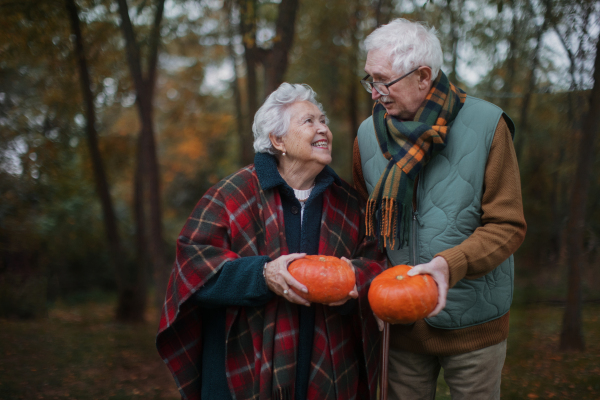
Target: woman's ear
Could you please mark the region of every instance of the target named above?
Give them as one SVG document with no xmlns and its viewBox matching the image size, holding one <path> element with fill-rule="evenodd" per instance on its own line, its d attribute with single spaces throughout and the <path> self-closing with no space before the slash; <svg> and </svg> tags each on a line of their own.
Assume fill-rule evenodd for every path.
<svg viewBox="0 0 600 400">
<path fill-rule="evenodd" d="M 271 133 L 269 136 L 271 143 L 274 148 L 282 153 L 285 153 L 285 145 L 283 141 L 283 137 L 279 137 Z"/>
</svg>

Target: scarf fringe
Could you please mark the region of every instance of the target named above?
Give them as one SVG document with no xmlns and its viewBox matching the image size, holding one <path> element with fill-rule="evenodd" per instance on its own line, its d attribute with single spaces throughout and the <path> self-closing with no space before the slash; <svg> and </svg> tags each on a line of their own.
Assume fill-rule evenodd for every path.
<svg viewBox="0 0 600 400">
<path fill-rule="evenodd" d="M 381 206 L 376 210 L 377 204 L 376 199 L 370 199 L 367 204 L 366 221 L 366 234 L 369 238 L 378 240 L 380 250 L 386 248 L 395 250 L 398 245 L 400 249 L 409 242 L 411 206 L 400 203 L 394 198 L 384 197 L 381 202 Z"/>
</svg>

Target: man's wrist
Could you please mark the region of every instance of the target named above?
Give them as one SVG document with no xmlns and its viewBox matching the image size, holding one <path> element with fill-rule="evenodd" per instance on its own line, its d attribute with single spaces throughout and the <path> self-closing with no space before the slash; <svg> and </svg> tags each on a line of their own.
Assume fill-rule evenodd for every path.
<svg viewBox="0 0 600 400">
<path fill-rule="evenodd" d="M 435 255 L 435 257 L 441 257 L 445 260 L 448 265 L 449 282 L 448 283 L 450 288 L 454 286 L 455 284 L 466 276 L 467 268 L 468 265 L 466 257 L 463 252 L 455 248 L 451 248 Z"/>
</svg>

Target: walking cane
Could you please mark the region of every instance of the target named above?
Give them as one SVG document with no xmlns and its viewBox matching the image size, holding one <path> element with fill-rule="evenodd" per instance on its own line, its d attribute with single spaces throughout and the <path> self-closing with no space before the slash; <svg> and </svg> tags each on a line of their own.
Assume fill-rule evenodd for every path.
<svg viewBox="0 0 600 400">
<path fill-rule="evenodd" d="M 384 322 L 384 326 L 381 334 L 382 340 L 381 339 L 380 366 L 380 383 L 379 381 L 380 393 L 379 400 L 387 400 L 388 378 L 388 370 L 389 348 L 389 323 Z"/>
</svg>

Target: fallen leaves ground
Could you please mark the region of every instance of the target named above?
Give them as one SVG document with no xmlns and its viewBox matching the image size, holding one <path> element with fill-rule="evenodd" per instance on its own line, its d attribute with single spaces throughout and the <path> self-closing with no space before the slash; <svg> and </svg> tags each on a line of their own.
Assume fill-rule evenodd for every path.
<svg viewBox="0 0 600 400">
<path fill-rule="evenodd" d="M 511 311 L 511 323 L 506 362 L 503 370 L 502 397 L 508 399 L 600 399 L 600 393 L 600 305 L 585 305 L 583 309 L 583 327 L 586 349 L 584 353 L 564 353 L 559 351 L 559 341 L 564 307 L 536 305 L 525 308 L 518 307 Z"/>
<path fill-rule="evenodd" d="M 155 349 L 154 340 L 157 325 L 155 313 L 149 313 L 145 324 L 129 326 L 114 323 L 112 317 L 113 302 L 108 300 L 71 304 L 58 302 L 50 308 L 47 318 L 33 321 L 0 320 L 0 399 L 180 399 L 175 384 Z M 514 306 L 511 311 L 511 325 L 506 362 L 503 372 L 502 399 L 600 399 L 600 305 L 586 305 L 583 311 L 584 327 L 587 349 L 585 353 L 562 353 L 557 350 L 563 309 L 555 306 L 537 305 L 525 307 Z M 448 388 L 440 376 L 437 399 L 450 399 Z"/>
<path fill-rule="evenodd" d="M 564 353 L 559 351 L 559 340 L 564 308 L 553 305 L 536 304 L 527 306 L 512 305 L 510 319 L 510 329 L 506 359 L 502 375 L 501 399 L 574 399 L 578 400 L 589 399 L 600 400 L 600 326 L 600 305 L 585 305 L 583 311 L 584 333 L 587 349 L 582 353 Z M 439 378 L 437 400 L 450 399 L 450 393 L 442 377 Z"/>
<path fill-rule="evenodd" d="M 145 324 L 133 325 L 117 324 L 113 322 L 113 303 L 108 301 L 70 305 L 59 303 L 51 308 L 46 319 L 31 321 L 0 320 L 0 399 L 175 399 L 181 399 L 169 372 L 155 350 L 154 337 L 158 325 L 155 316 L 149 313 Z"/>
</svg>

